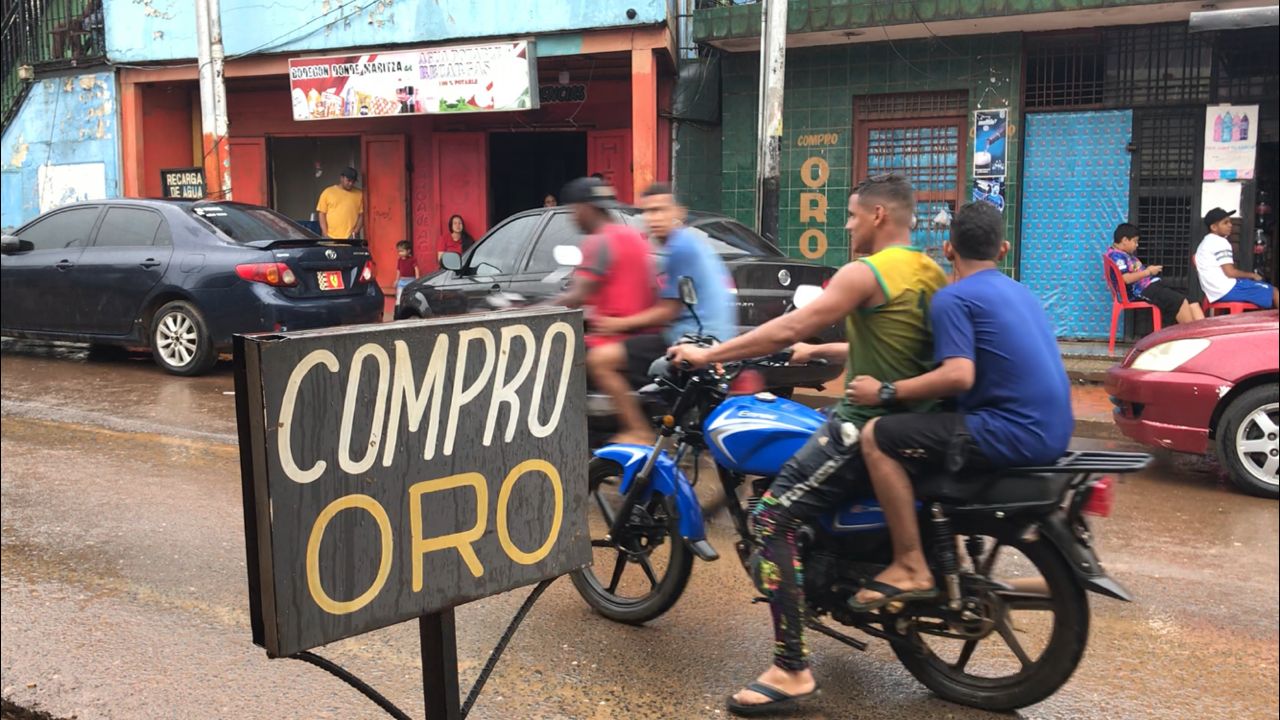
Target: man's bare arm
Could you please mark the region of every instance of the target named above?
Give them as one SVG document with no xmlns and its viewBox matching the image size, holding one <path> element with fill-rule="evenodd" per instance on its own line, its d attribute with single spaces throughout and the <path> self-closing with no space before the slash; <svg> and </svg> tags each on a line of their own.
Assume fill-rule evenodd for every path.
<svg viewBox="0 0 1280 720">
<path fill-rule="evenodd" d="M 904 402 L 952 397 L 963 393 L 972 388 L 975 378 L 975 364 L 968 358 L 954 357 L 945 359 L 942 364 L 930 372 L 914 377 L 901 380 L 895 383 L 897 400 Z"/>
</svg>

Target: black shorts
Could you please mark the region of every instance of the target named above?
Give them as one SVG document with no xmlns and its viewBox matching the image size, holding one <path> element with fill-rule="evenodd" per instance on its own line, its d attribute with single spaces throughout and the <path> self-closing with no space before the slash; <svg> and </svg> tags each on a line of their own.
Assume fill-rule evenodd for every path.
<svg viewBox="0 0 1280 720">
<path fill-rule="evenodd" d="M 628 378 L 634 386 L 639 387 L 649 383 L 649 368 L 652 363 L 665 355 L 669 345 L 661 334 L 645 334 L 628 337 L 623 342 L 627 358 L 626 367 Z"/>
<path fill-rule="evenodd" d="M 1155 306 L 1160 310 L 1163 325 L 1172 325 L 1176 321 L 1176 317 L 1186 299 L 1184 295 L 1171 287 L 1167 287 L 1163 282 L 1153 282 L 1135 298 Z"/>
<path fill-rule="evenodd" d="M 941 472 L 952 474 L 965 470 L 991 469 L 993 465 L 973 441 L 962 413 L 924 413 L 904 412 L 879 417 L 874 427 L 875 444 L 883 452 L 903 464 L 909 475 L 918 476 Z"/>
</svg>

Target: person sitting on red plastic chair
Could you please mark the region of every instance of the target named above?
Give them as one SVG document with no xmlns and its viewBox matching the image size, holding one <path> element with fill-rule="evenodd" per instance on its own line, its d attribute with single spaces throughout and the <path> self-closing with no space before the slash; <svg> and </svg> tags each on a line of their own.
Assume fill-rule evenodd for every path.
<svg viewBox="0 0 1280 720">
<path fill-rule="evenodd" d="M 1163 318 L 1175 318 L 1177 323 L 1191 322 L 1206 317 L 1198 304 L 1188 302 L 1183 294 L 1161 282 L 1158 276 L 1164 267 L 1157 265 L 1145 265 L 1133 255 L 1139 245 L 1140 231 L 1134 224 L 1124 223 L 1116 228 L 1113 237 L 1113 245 L 1105 254 L 1120 271 L 1130 297 L 1158 307 Z"/>
<path fill-rule="evenodd" d="M 1263 309 L 1268 309 L 1280 306 L 1280 290 L 1265 282 L 1260 274 L 1239 269 L 1235 266 L 1232 246 L 1228 238 L 1232 230 L 1231 217 L 1234 213 L 1215 207 L 1207 213 L 1203 220 L 1208 232 L 1195 252 L 1194 261 L 1201 286 L 1209 303 L 1249 303 Z"/>
</svg>

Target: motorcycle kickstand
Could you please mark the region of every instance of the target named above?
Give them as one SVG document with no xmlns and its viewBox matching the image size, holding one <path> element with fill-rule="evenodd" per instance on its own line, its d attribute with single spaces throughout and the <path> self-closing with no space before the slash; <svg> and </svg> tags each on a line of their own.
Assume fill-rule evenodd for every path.
<svg viewBox="0 0 1280 720">
<path fill-rule="evenodd" d="M 857 639 L 844 634 L 831 628 L 816 620 L 807 620 L 805 624 L 809 628 L 819 633 L 843 643 L 859 651 L 865 652 L 869 646 L 866 642 Z"/>
</svg>

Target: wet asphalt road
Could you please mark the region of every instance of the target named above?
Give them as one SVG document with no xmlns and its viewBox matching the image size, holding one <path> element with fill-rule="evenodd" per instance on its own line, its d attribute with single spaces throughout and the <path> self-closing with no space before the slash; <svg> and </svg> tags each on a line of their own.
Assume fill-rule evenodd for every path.
<svg viewBox="0 0 1280 720">
<path fill-rule="evenodd" d="M 63 718 L 378 718 L 377 709 L 351 688 L 313 667 L 293 660 L 268 660 L 250 641 L 231 371 L 225 363 L 207 378 L 167 377 L 145 357 L 86 360 L 84 351 L 4 341 L 2 361 L 2 595 L 0 677 L 4 699 Z M 878 641 L 862 654 L 822 637 L 811 638 L 817 676 L 825 689 L 810 718 L 1261 718 L 1277 716 L 1278 504 L 1228 491 L 1207 462 L 1165 458 L 1153 471 L 1120 483 L 1113 516 L 1100 531 L 1102 561 L 1139 599 L 1131 605 L 1092 596 L 1093 623 L 1088 652 L 1074 677 L 1054 698 L 1004 717 L 935 700 Z M 590 613 L 566 579 L 558 580 L 525 620 L 472 714 L 480 718 L 724 718 L 723 697 L 760 671 L 772 647 L 766 607 L 749 603 L 755 593 L 733 560 L 728 526 L 722 519 L 710 533 L 724 560 L 697 564 L 687 593 L 669 614 L 641 629 L 616 625 Z M 416 718 L 422 715 L 417 627 L 412 622 L 319 649 L 319 653 L 353 670 Z M 525 594 L 524 590 L 462 606 L 457 613 L 462 687 L 467 689 Z"/>
</svg>

